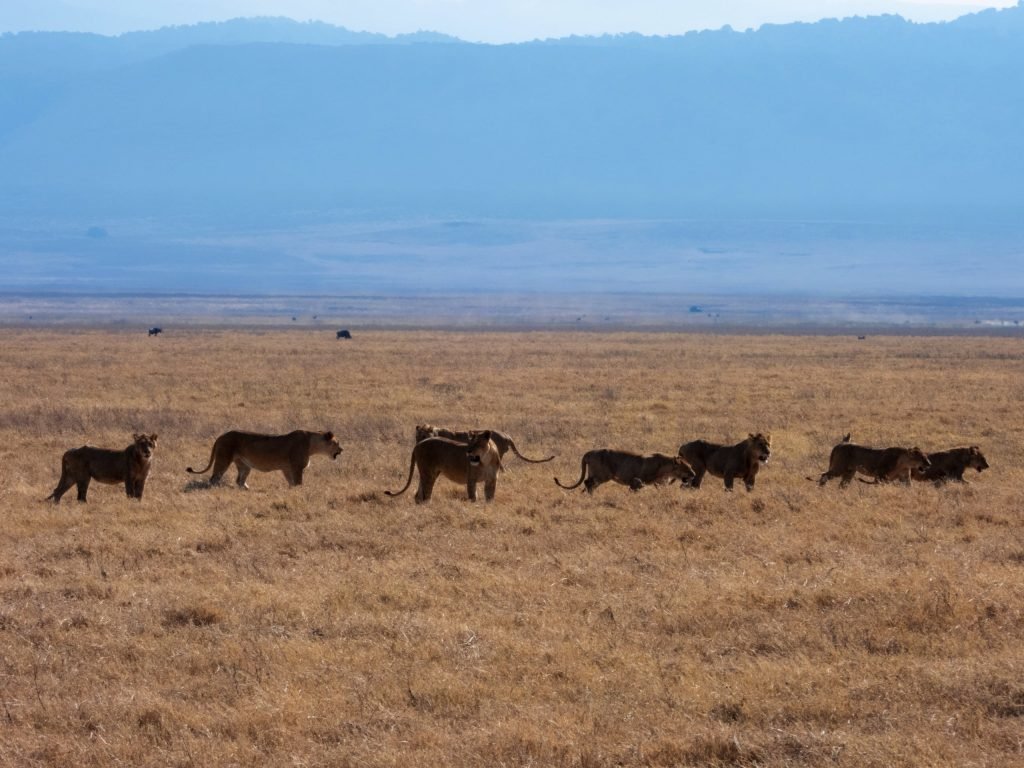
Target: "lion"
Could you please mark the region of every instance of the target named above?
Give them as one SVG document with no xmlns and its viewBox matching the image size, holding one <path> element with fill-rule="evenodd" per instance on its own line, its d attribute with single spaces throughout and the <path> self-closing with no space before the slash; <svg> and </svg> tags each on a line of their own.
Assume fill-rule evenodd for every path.
<svg viewBox="0 0 1024 768">
<path fill-rule="evenodd" d="M 695 477 L 691 487 L 699 488 L 706 472 L 714 476 L 724 478 L 725 489 L 732 491 L 735 477 L 742 478 L 748 492 L 752 490 L 761 464 L 765 464 L 769 461 L 771 453 L 771 435 L 759 434 L 749 434 L 746 439 L 735 445 L 727 446 L 700 440 L 689 442 L 680 447 L 679 455 L 688 462 L 695 472 Z"/>
<path fill-rule="evenodd" d="M 454 431 L 428 424 L 416 425 L 416 443 L 431 437 L 441 437 L 463 443 L 467 443 L 483 430 L 461 431 Z M 515 455 L 524 461 L 531 463 L 544 463 L 552 461 L 555 457 L 554 455 L 543 459 L 533 459 L 525 457 L 518 449 L 513 440 L 508 434 L 494 430 L 485 430 L 490 433 L 492 441 L 498 449 L 500 459 L 511 449 Z"/>
<path fill-rule="evenodd" d="M 926 455 L 931 465 L 926 468 L 911 470 L 911 478 L 918 481 L 928 481 L 933 482 L 938 486 L 950 481 L 961 483 L 967 483 L 963 476 L 966 469 L 973 468 L 979 473 L 990 467 L 978 446 L 971 446 L 951 449 Z"/>
<path fill-rule="evenodd" d="M 158 439 L 158 434 L 135 434 L 131 445 L 120 451 L 94 447 L 88 445 L 66 451 L 62 458 L 61 476 L 55 489 L 47 499 L 59 503 L 62 496 L 73 485 L 77 485 L 77 500 L 86 503 L 89 484 L 92 479 L 105 484 L 125 484 L 127 496 L 141 500 Z"/>
<path fill-rule="evenodd" d="M 189 466 L 186 471 L 193 474 L 203 474 L 213 467 L 209 483 L 217 486 L 231 464 L 235 464 L 238 472 L 236 482 L 239 488 L 248 489 L 247 478 L 252 468 L 264 472 L 281 470 L 291 487 L 302 485 L 303 473 L 313 455 L 322 454 L 335 460 L 343 450 L 333 433 L 296 430 L 285 435 L 270 435 L 240 431 L 229 431 L 219 436 L 214 443 L 208 465 L 198 472 Z"/>
<path fill-rule="evenodd" d="M 818 481 L 819 485 L 825 485 L 831 478 L 840 477 L 840 487 L 846 487 L 858 472 L 872 477 L 875 481 L 884 483 L 898 481 L 909 484 L 911 475 L 914 471 L 922 471 L 931 465 L 928 457 L 917 447 L 910 448 L 892 447 L 884 449 L 870 448 L 851 443 L 849 434 L 831 450 L 828 470 L 821 475 Z"/>
<path fill-rule="evenodd" d="M 638 491 L 646 485 L 656 485 L 679 480 L 683 486 L 692 484 L 694 472 L 683 459 L 658 453 L 647 455 L 609 449 L 591 450 L 584 454 L 581 461 L 581 476 L 574 485 L 563 485 L 556 476 L 554 480 L 558 486 L 567 490 L 576 489 L 582 482 L 587 493 L 593 493 L 594 489 L 605 482 L 612 481 L 628 486 L 632 491 Z"/>
<path fill-rule="evenodd" d="M 435 481 L 442 475 L 452 481 L 466 484 L 469 501 L 476 501 L 476 484 L 483 479 L 486 501 L 494 500 L 498 472 L 501 468 L 501 457 L 490 432 L 486 430 L 475 434 L 470 442 L 465 443 L 441 437 L 430 437 L 418 442 L 412 450 L 408 480 L 400 491 L 385 491 L 386 495 L 393 497 L 403 494 L 410 486 L 415 468 L 419 469 L 419 485 L 415 495 L 416 504 L 430 500 Z"/>
</svg>

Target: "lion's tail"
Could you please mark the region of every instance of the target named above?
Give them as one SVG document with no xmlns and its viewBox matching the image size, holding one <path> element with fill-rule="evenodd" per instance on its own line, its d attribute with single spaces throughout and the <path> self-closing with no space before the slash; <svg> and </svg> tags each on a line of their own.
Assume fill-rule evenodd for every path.
<svg viewBox="0 0 1024 768">
<path fill-rule="evenodd" d="M 200 470 L 195 470 L 191 467 L 187 467 L 186 470 L 188 473 L 197 474 L 203 474 L 209 470 L 212 467 L 216 453 L 216 441 L 211 451 L 211 453 L 208 465 L 204 469 Z"/>
<path fill-rule="evenodd" d="M 579 479 L 575 484 L 567 486 L 561 483 L 557 477 L 554 478 L 555 483 L 560 487 L 567 490 L 571 490 L 577 488 L 584 480 L 586 476 L 587 462 L 587 455 L 585 454 L 581 461 L 581 475 Z"/>
<path fill-rule="evenodd" d="M 555 457 L 554 455 L 543 459 L 530 459 L 521 454 L 514 442 L 510 440 L 509 445 L 515 455 L 524 461 L 531 463 L 544 463 L 552 461 Z"/>
<path fill-rule="evenodd" d="M 415 448 L 411 455 L 409 473 L 407 481 L 405 485 L 401 490 L 393 492 L 394 491 L 385 490 L 385 494 L 390 497 L 395 497 L 403 494 L 408 489 L 411 484 L 415 466 Z"/>
</svg>

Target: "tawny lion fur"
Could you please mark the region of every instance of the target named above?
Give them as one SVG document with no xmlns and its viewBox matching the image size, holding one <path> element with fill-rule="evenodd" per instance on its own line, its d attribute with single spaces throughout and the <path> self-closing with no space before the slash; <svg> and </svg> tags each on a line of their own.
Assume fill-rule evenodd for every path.
<svg viewBox="0 0 1024 768">
<path fill-rule="evenodd" d="M 627 486 L 635 492 L 647 485 L 655 485 L 679 480 L 683 485 L 689 485 L 695 476 L 690 466 L 681 458 L 658 453 L 647 455 L 609 449 L 599 449 L 586 452 L 581 458 L 581 477 L 572 485 L 564 485 L 556 476 L 555 481 L 558 486 L 569 491 L 583 484 L 587 492 L 591 493 L 601 484 L 611 481 Z"/>
<path fill-rule="evenodd" d="M 282 435 L 270 435 L 240 431 L 230 431 L 221 435 L 215 440 L 208 465 L 200 471 L 187 467 L 187 473 L 202 474 L 214 467 L 210 479 L 211 486 L 218 484 L 232 463 L 236 465 L 238 471 L 236 482 L 239 488 L 248 488 L 246 481 L 250 471 L 254 469 L 264 472 L 279 470 L 283 473 L 290 486 L 297 486 L 302 484 L 304 470 L 308 467 L 311 457 L 317 454 L 327 455 L 334 461 L 343 450 L 332 432 L 318 432 L 298 430 Z"/>
<path fill-rule="evenodd" d="M 73 485 L 77 485 L 77 500 L 86 503 L 88 489 L 91 479 L 106 484 L 125 484 L 127 497 L 141 500 L 150 469 L 158 437 L 156 434 L 135 434 L 131 445 L 121 451 L 87 446 L 69 450 L 62 457 L 61 476 L 55 489 L 47 499 L 58 503 L 63 495 Z"/>
<path fill-rule="evenodd" d="M 501 467 L 500 454 L 488 430 L 476 434 L 468 444 L 442 437 L 430 437 L 418 442 L 412 450 L 408 477 L 405 485 L 400 491 L 384 491 L 389 496 L 398 496 L 405 492 L 411 484 L 414 470 L 419 470 L 419 485 L 414 498 L 417 503 L 429 501 L 436 481 L 442 475 L 452 481 L 466 486 L 469 500 L 476 501 L 476 485 L 483 480 L 486 500 L 491 501 L 495 497 L 497 475 Z"/>
</svg>

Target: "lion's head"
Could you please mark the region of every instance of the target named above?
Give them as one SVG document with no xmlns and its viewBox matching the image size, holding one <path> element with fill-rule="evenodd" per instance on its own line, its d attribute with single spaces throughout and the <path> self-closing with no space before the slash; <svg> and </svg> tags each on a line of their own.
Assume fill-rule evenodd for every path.
<svg viewBox="0 0 1024 768">
<path fill-rule="evenodd" d="M 983 470 L 990 467 L 978 446 L 971 446 L 969 449 L 967 466 L 974 468 L 979 473 Z"/>
<path fill-rule="evenodd" d="M 771 435 L 758 434 L 749 434 L 748 441 L 751 451 L 760 463 L 767 463 L 771 454 Z"/>
<path fill-rule="evenodd" d="M 314 433 L 312 439 L 315 444 L 311 446 L 311 453 L 322 453 L 329 456 L 332 460 L 336 460 L 338 456 L 343 450 L 334 433 L 329 431 L 321 433 Z"/>
<path fill-rule="evenodd" d="M 151 460 L 157 443 L 158 435 L 154 433 L 149 435 L 145 434 L 133 434 L 134 447 L 138 454 L 145 460 Z"/>
<path fill-rule="evenodd" d="M 695 474 L 693 470 L 690 466 L 683 458 L 677 456 L 672 458 L 672 462 L 667 464 L 659 472 L 659 481 L 672 480 L 678 480 L 683 487 L 688 487 L 695 478 Z"/>
<path fill-rule="evenodd" d="M 417 425 L 415 429 L 415 442 L 418 443 L 426 439 L 437 436 L 437 429 L 434 425 L 428 424 L 424 424 L 420 425 Z"/>
<path fill-rule="evenodd" d="M 490 448 L 491 433 L 488 429 L 480 432 L 472 433 L 472 437 L 467 446 L 467 453 L 470 465 L 475 466 L 480 465 L 489 452 Z"/>
<path fill-rule="evenodd" d="M 909 467 L 913 471 L 921 471 L 932 465 L 927 455 L 919 448 L 915 446 L 907 451 L 906 457 Z"/>
</svg>

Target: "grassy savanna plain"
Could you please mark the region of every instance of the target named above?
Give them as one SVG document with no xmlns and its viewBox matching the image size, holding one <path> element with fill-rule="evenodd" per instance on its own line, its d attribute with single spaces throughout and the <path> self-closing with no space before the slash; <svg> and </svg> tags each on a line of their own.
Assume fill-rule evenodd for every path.
<svg viewBox="0 0 1024 768">
<path fill-rule="evenodd" d="M 327 333 L 195 329 L 151 339 L 136 331 L 46 329 L 0 331 L 0 765 L 577 766 L 1018 766 L 1024 761 L 1024 411 L 1024 340 L 1008 338 L 743 336 L 672 334 L 370 332 L 340 343 Z M 710 476 L 700 491 L 604 485 L 592 496 L 558 489 L 551 479 L 577 480 L 582 452 L 598 446 L 667 453 L 698 437 L 734 443 L 752 431 L 772 431 L 774 452 L 753 493 L 728 493 Z M 467 503 L 464 490 L 442 479 L 428 506 L 382 494 L 405 483 L 415 424 L 503 428 L 529 456 L 558 455 L 549 465 L 527 465 L 508 455 L 495 503 Z M 978 443 L 993 467 L 964 486 L 816 486 L 832 445 L 848 430 L 864 445 L 919 445 L 928 451 Z M 231 427 L 283 433 L 294 428 L 333 429 L 346 450 L 337 462 L 315 456 L 300 488 L 289 489 L 280 473 L 250 475 L 251 490 L 203 487 L 183 469 L 205 465 L 214 437 Z M 142 502 L 128 501 L 122 488 L 93 484 L 88 504 L 42 502 L 57 482 L 61 452 L 84 443 L 123 448 L 134 430 L 160 433 L 154 468 Z"/>
</svg>

